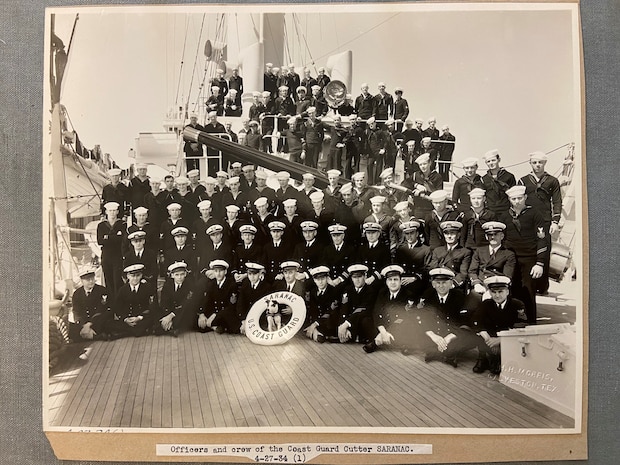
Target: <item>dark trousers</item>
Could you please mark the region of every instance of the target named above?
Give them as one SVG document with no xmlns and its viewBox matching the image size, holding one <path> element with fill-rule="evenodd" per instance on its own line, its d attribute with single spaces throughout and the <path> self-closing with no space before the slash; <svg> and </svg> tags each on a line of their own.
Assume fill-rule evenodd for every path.
<svg viewBox="0 0 620 465">
<path fill-rule="evenodd" d="M 310 144 L 307 144 L 306 155 L 304 162 L 304 165 L 314 168 L 316 168 L 321 150 L 323 144 L 319 143 L 314 143 Z"/>
<path fill-rule="evenodd" d="M 514 282 L 512 287 L 515 297 L 524 302 L 528 323 L 531 325 L 536 324 L 537 320 L 536 294 L 537 280 L 532 278 L 530 274 L 531 269 L 536 263 L 537 257 L 521 257 L 517 256 L 517 264 L 514 276 Z"/>
<path fill-rule="evenodd" d="M 111 296 L 115 296 L 120 288 L 123 284 L 123 279 L 122 258 L 119 256 L 107 254 L 103 251 L 101 260 L 102 270 L 104 275 L 105 285 L 110 293 Z"/>
</svg>

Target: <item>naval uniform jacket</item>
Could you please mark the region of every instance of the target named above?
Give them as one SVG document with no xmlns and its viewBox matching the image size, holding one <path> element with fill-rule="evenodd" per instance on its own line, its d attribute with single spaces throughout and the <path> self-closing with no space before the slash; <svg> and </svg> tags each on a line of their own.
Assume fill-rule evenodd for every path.
<svg viewBox="0 0 620 465">
<path fill-rule="evenodd" d="M 453 187 L 452 200 L 459 210 L 466 211 L 470 209 L 471 205 L 469 194 L 474 188 L 483 188 L 483 184 L 481 176 L 476 173 L 472 179 L 464 175 L 456 180 Z"/>
<path fill-rule="evenodd" d="M 278 291 L 284 291 L 291 292 L 305 299 L 305 294 L 306 290 L 304 282 L 297 280 L 293 283 L 292 291 L 289 291 L 289 284 L 283 279 L 274 281 L 273 286 L 273 292 Z"/>
<path fill-rule="evenodd" d="M 97 333 L 100 326 L 111 314 L 109 310 L 112 300 L 108 293 L 107 289 L 100 285 L 96 284 L 87 296 L 83 287 L 79 287 L 73 294 L 72 299 L 74 323 L 78 325 L 83 325 L 89 322 L 93 324 L 92 329 Z"/>
<path fill-rule="evenodd" d="M 498 220 L 506 224 L 505 234 L 506 238 L 504 244 L 507 248 L 514 251 L 517 259 L 535 259 L 538 265 L 543 266 L 549 252 L 546 241 L 546 236 L 548 233 L 547 226 L 542 215 L 539 211 L 528 205 L 518 214 L 511 208 L 505 213 L 501 215 Z"/>
<path fill-rule="evenodd" d="M 429 213 L 428 213 L 425 219 L 425 234 L 431 250 L 441 245 L 446 245 L 440 225 L 441 223 L 447 221 L 461 221 L 464 215 L 463 213 L 455 210 L 450 207 L 447 210 L 440 218 L 434 209 Z"/>
<path fill-rule="evenodd" d="M 234 267 L 235 261 L 233 246 L 224 240 L 223 239 L 217 249 L 212 241 L 200 251 L 201 253 L 198 263 L 197 269 L 201 272 L 206 269 L 209 269 L 209 263 L 214 260 L 219 259 L 226 261 L 230 267 Z"/>
<path fill-rule="evenodd" d="M 485 194 L 487 205 L 489 209 L 498 215 L 509 210 L 510 206 L 510 202 L 505 192 L 516 184 L 516 180 L 514 175 L 503 168 L 500 168 L 496 176 L 494 178 L 490 172 L 488 172 L 482 177 L 483 187 Z"/>
<path fill-rule="evenodd" d="M 439 297 L 437 291 L 433 288 L 429 288 L 423 294 L 419 306 L 434 308 L 438 313 L 439 317 L 443 319 L 445 323 L 437 325 L 439 329 L 446 326 L 445 325 L 457 328 L 464 325 L 471 326 L 472 309 L 474 306 L 473 301 L 469 302 L 464 293 L 457 289 L 450 289 L 446 297 L 445 303 L 440 303 Z M 449 333 L 443 333 L 442 337 Z"/>
<path fill-rule="evenodd" d="M 354 108 L 355 106 L 355 112 L 358 116 L 364 120 L 366 120 L 373 115 L 374 107 L 374 103 L 373 96 L 369 93 L 367 94 L 361 94 L 356 98 Z"/>
<path fill-rule="evenodd" d="M 184 227 L 190 230 L 190 225 L 184 218 L 180 218 L 173 222 L 170 218 L 161 223 L 160 232 L 160 250 L 163 251 L 176 246 L 175 240 L 171 233 L 174 228 L 180 227 Z M 188 242 L 192 238 L 188 236 Z"/>
<path fill-rule="evenodd" d="M 489 299 L 482 301 L 473 316 L 473 327 L 476 332 L 487 331 L 491 337 L 497 337 L 497 332 L 506 330 L 520 326 L 521 327 L 527 324 L 527 320 L 524 303 L 519 300 L 509 296 L 502 309 L 498 306 L 493 299 Z"/>
<path fill-rule="evenodd" d="M 393 300 L 392 298 L 391 291 L 384 285 L 378 293 L 373 309 L 373 321 L 376 326 L 384 326 L 389 332 L 389 328 L 403 316 L 408 311 L 404 308 L 410 297 L 405 288 L 401 287 Z"/>
<path fill-rule="evenodd" d="M 319 323 L 317 328 L 323 335 L 330 336 L 336 336 L 339 317 L 339 308 L 340 292 L 328 285 L 324 291 L 319 295 L 319 291 L 317 287 L 313 287 L 309 292 L 307 305 L 308 309 L 305 326 L 307 326 L 315 322 Z"/>
<path fill-rule="evenodd" d="M 472 286 L 478 284 L 483 284 L 484 279 L 493 276 L 506 276 L 513 279 L 516 265 L 516 260 L 514 252 L 507 250 L 502 244 L 492 257 L 489 246 L 485 246 L 479 247 L 474 250 L 468 272 Z"/>
<path fill-rule="evenodd" d="M 101 251 L 102 260 L 118 261 L 119 267 L 122 261 L 122 246 L 126 236 L 126 223 L 119 219 L 117 219 L 115 223 L 112 225 L 106 220 L 101 221 L 98 225 L 97 230 L 97 242 L 101 247 L 102 253 Z"/>
<path fill-rule="evenodd" d="M 173 280 L 169 280 L 165 282 L 160 295 L 160 313 L 158 319 L 165 317 L 174 311 L 175 315 L 173 321 L 173 328 L 178 329 L 184 325 L 181 322 L 189 316 L 193 315 L 195 311 L 196 299 L 195 289 L 193 283 L 186 279 L 177 290 Z"/>
<path fill-rule="evenodd" d="M 144 248 L 138 258 L 134 248 L 132 246 L 129 251 L 125 255 L 123 262 L 123 269 L 131 265 L 138 264 L 144 264 L 143 277 L 150 282 L 156 280 L 159 273 L 158 266 L 158 252 Z"/>
<path fill-rule="evenodd" d="M 377 244 L 372 248 L 368 242 L 365 242 L 358 247 L 358 258 L 360 262 L 368 267 L 368 276 L 374 276 L 377 280 L 381 280 L 381 270 L 390 263 L 391 256 L 389 246 L 379 240 Z"/>
<path fill-rule="evenodd" d="M 544 172 L 540 180 L 532 173 L 520 178 L 519 183 L 525 186 L 527 195 L 526 204 L 532 206 L 542 214 L 543 219 L 547 222 L 560 222 L 562 207 L 562 198 L 560 186 L 558 179 L 548 173 Z"/>
<path fill-rule="evenodd" d="M 354 247 L 348 243 L 344 242 L 338 250 L 334 244 L 332 243 L 322 249 L 322 257 L 319 262 L 321 264 L 327 266 L 330 270 L 330 278 L 333 279 L 342 278 L 345 282 L 349 276 L 347 269 L 353 262 L 353 260 L 356 255 L 356 251 Z"/>
<path fill-rule="evenodd" d="M 264 266 L 266 265 L 266 258 L 264 254 L 262 246 L 254 240 L 250 246 L 246 247 L 245 243 L 239 244 L 235 249 L 235 263 L 230 264 L 233 273 L 246 273 L 246 263 L 250 262 L 260 264 Z"/>
<path fill-rule="evenodd" d="M 496 221 L 497 216 L 494 212 L 486 208 L 485 208 L 477 215 L 471 207 L 469 210 L 465 211 L 462 220 L 463 226 L 460 241 L 463 246 L 472 249 L 488 244 L 482 225 L 487 222 L 492 221 Z"/>
<path fill-rule="evenodd" d="M 237 315 L 240 321 L 244 321 L 247 317 L 247 315 L 251 307 L 258 301 L 272 292 L 272 286 L 262 278 L 254 288 L 248 279 L 244 279 L 239 287 L 239 296 L 237 304 Z"/>
<path fill-rule="evenodd" d="M 266 279 L 270 282 L 274 280 L 275 276 L 281 272 L 280 267 L 281 263 L 291 258 L 292 249 L 287 241 L 281 240 L 279 245 L 275 246 L 273 241 L 271 240 L 262 247 L 266 258 Z"/>
<path fill-rule="evenodd" d="M 151 191 L 150 186 L 150 178 L 147 176 L 144 181 L 141 180 L 136 176 L 130 180 L 129 187 L 129 191 L 132 210 L 141 206 L 145 206 L 145 195 Z"/>
<path fill-rule="evenodd" d="M 193 273 L 198 272 L 197 253 L 193 246 L 186 243 L 179 251 L 178 245 L 168 249 L 164 253 L 164 262 L 165 270 L 167 271 L 169 266 L 175 262 L 183 262 L 187 264 L 188 272 Z"/>
<path fill-rule="evenodd" d="M 115 316 L 121 321 L 128 317 L 134 317 L 143 316 L 143 325 L 147 326 L 158 313 L 158 305 L 156 287 L 142 281 L 138 286 L 137 292 L 133 292 L 129 283 L 124 284 L 118 292 L 112 308 Z"/>
<path fill-rule="evenodd" d="M 434 268 L 443 267 L 450 269 L 456 274 L 454 280 L 457 286 L 462 287 L 467 280 L 472 256 L 472 251 L 457 244 L 456 246 L 449 251 L 448 250 L 446 245 L 440 246 L 436 248 L 432 251 L 428 266 L 429 271 Z"/>
<path fill-rule="evenodd" d="M 303 240 L 297 243 L 293 251 L 293 259 L 299 262 L 301 266 L 300 272 L 308 272 L 310 269 L 320 265 L 324 247 L 322 243 L 318 241 L 316 237 L 309 245 L 307 241 Z"/>
</svg>

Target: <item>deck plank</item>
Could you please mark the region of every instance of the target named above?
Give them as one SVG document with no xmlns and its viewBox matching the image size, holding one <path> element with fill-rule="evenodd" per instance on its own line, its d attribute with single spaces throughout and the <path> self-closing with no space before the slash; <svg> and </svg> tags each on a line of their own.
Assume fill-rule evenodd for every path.
<svg viewBox="0 0 620 465">
<path fill-rule="evenodd" d="M 516 428 L 550 428 L 573 427 L 572 419 L 502 384 L 494 377 L 472 373 L 474 354 L 465 358 L 457 370 L 440 362 L 424 363 L 422 355 L 404 356 L 395 350 L 381 349 L 373 354 L 365 354 L 359 344 L 318 344 L 299 335 L 282 346 L 253 346 L 244 336 L 212 333 L 184 333 L 177 338 L 166 336 L 150 336 L 92 343 L 88 363 L 73 359 L 62 362 L 62 370 L 50 377 L 48 395 L 50 424 L 55 426 L 126 427 L 171 427 L 194 428 L 268 426 L 320 426 Z"/>
</svg>

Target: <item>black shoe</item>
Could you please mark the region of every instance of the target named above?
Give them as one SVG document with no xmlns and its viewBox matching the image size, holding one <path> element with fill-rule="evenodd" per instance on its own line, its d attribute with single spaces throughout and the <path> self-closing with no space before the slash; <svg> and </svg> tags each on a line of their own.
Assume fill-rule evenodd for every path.
<svg viewBox="0 0 620 465">
<path fill-rule="evenodd" d="M 179 334 L 179 330 L 177 329 L 173 329 L 170 333 L 174 338 L 178 338 Z"/>
<path fill-rule="evenodd" d="M 317 342 L 320 343 L 324 343 L 326 340 L 325 336 L 321 334 L 318 334 L 317 337 Z"/>
<path fill-rule="evenodd" d="M 490 368 L 490 366 L 489 361 L 485 358 L 479 358 L 476 362 L 476 363 L 472 370 L 475 373 L 482 373 Z"/>
<path fill-rule="evenodd" d="M 424 359 L 425 363 L 428 363 L 432 361 L 436 361 L 440 359 L 441 359 L 441 355 L 438 353 L 426 353 Z"/>
<path fill-rule="evenodd" d="M 363 349 L 366 353 L 372 353 L 376 351 L 378 347 L 374 341 L 371 341 L 370 343 L 364 344 Z"/>
<path fill-rule="evenodd" d="M 445 357 L 443 361 L 444 363 L 456 368 L 458 367 L 458 363 L 456 358 L 454 357 Z"/>
<path fill-rule="evenodd" d="M 407 348 L 403 348 L 401 351 L 401 354 L 405 356 L 407 356 L 411 355 L 411 351 Z"/>
<path fill-rule="evenodd" d="M 220 325 L 221 326 L 218 326 L 214 329 L 217 334 L 222 334 L 226 331 L 224 327 Z"/>
<path fill-rule="evenodd" d="M 490 366 L 489 370 L 491 374 L 495 375 L 499 375 L 501 372 L 501 363 L 497 362 L 499 363 L 492 363 Z"/>
</svg>

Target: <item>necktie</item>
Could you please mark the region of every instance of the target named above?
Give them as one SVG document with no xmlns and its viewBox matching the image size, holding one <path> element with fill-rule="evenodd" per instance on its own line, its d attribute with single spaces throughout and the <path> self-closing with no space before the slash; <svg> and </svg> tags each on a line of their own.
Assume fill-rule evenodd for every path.
<svg viewBox="0 0 620 465">
<path fill-rule="evenodd" d="M 87 298 L 89 296 L 91 292 L 90 291 L 86 291 L 85 294 Z"/>
</svg>

